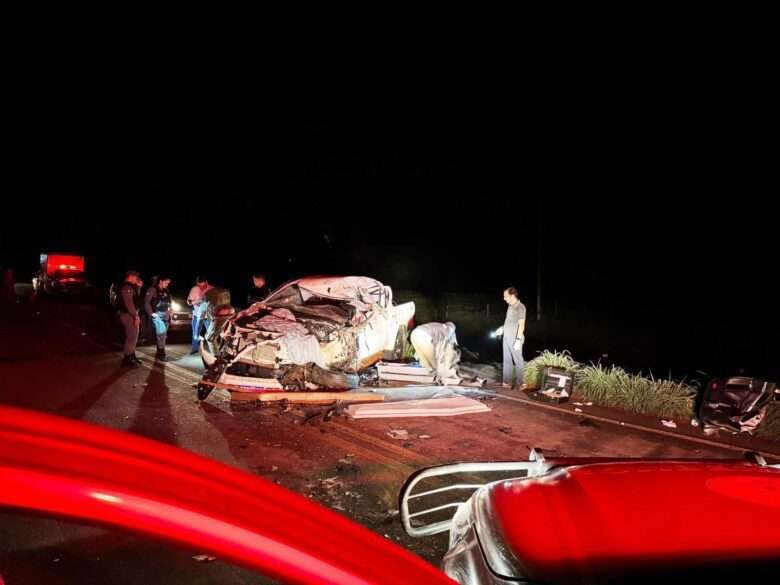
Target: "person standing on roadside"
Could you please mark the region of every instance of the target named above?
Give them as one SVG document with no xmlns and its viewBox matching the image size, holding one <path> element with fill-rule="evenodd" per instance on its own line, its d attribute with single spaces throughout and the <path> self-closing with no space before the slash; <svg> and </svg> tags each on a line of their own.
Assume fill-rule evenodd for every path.
<svg viewBox="0 0 780 585">
<path fill-rule="evenodd" d="M 120 322 L 123 327 L 125 335 L 122 365 L 124 367 L 138 367 L 141 363 L 135 352 L 138 340 L 140 321 L 140 314 L 138 308 L 138 292 L 143 283 L 138 272 L 133 270 L 126 272 L 123 284 L 119 287 L 117 306 Z"/>
</svg>

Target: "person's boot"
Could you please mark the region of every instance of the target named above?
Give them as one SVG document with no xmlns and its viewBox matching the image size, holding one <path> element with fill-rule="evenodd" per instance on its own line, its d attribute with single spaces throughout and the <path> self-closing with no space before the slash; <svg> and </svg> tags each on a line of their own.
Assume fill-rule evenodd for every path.
<svg viewBox="0 0 780 585">
<path fill-rule="evenodd" d="M 133 354 L 134 355 L 130 356 L 132 361 L 138 365 L 142 365 L 143 362 L 139 359 L 137 355 Z"/>
<path fill-rule="evenodd" d="M 135 368 L 139 366 L 139 364 L 134 360 L 134 356 L 130 355 L 126 356 L 125 355 L 122 361 L 120 366 L 125 367 Z"/>
<path fill-rule="evenodd" d="M 156 341 L 157 348 L 156 353 L 156 360 L 164 362 L 168 361 L 167 358 L 165 348 L 165 335 L 161 336 L 157 336 Z"/>
</svg>

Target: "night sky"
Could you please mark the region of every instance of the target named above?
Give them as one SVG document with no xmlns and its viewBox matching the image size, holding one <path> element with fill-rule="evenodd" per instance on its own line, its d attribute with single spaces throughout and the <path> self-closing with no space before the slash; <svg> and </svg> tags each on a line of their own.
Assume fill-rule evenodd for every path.
<svg viewBox="0 0 780 585">
<path fill-rule="evenodd" d="M 0 236 L 0 263 L 15 266 L 19 279 L 30 279 L 40 252 L 60 250 L 87 254 L 94 282 L 105 285 L 130 267 L 147 274 L 169 272 L 182 287 L 200 272 L 242 294 L 251 270 L 266 270 L 272 285 L 306 274 L 367 274 L 400 289 L 495 294 L 499 301 L 502 287 L 515 284 L 532 312 L 535 306 L 539 249 L 541 245 L 543 309 L 551 316 L 574 323 L 598 321 L 610 328 L 652 327 L 657 346 L 672 347 L 664 357 L 635 355 L 631 365 L 732 370 L 746 365 L 762 375 L 779 374 L 774 358 L 778 342 L 775 215 L 765 178 L 766 153 L 744 139 L 737 126 L 712 124 L 707 116 L 659 108 L 620 107 L 605 102 L 595 107 L 500 112 L 451 110 L 410 115 L 378 110 L 308 122 L 296 115 L 281 117 L 261 110 L 249 116 L 233 112 L 203 120 L 123 117 L 121 121 L 35 125 L 0 170 L 5 209 Z M 702 349 L 688 360 L 690 346 L 710 343 L 713 334 L 724 338 L 717 350 Z M 582 347 L 589 355 L 600 350 Z"/>
</svg>

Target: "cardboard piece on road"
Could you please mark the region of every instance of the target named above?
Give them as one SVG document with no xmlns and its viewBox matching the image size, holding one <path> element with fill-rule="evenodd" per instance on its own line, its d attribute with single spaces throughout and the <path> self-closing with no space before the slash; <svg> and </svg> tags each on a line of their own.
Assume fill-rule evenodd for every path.
<svg viewBox="0 0 780 585">
<path fill-rule="evenodd" d="M 435 371 L 431 369 L 415 364 L 397 364 L 380 362 L 376 367 L 380 380 L 410 382 L 425 384 L 432 384 L 435 380 Z"/>
<path fill-rule="evenodd" d="M 230 391 L 233 393 L 243 393 L 253 397 L 262 393 L 276 393 L 280 392 L 280 388 L 267 388 L 249 387 L 241 385 L 228 384 L 216 382 L 212 382 L 203 380 L 199 383 L 201 384 Z"/>
<path fill-rule="evenodd" d="M 338 401 L 349 402 L 381 402 L 385 400 L 383 395 L 371 392 L 283 392 L 261 393 L 255 394 L 256 400 L 263 402 L 269 402 L 285 400 L 291 403 L 313 403 L 325 404 Z"/>
<path fill-rule="evenodd" d="M 246 389 L 251 392 L 254 389 L 272 389 L 280 391 L 284 388 L 276 378 L 261 378 L 233 375 L 225 373 L 219 378 L 219 383 Z"/>
<path fill-rule="evenodd" d="M 452 397 L 403 401 L 378 404 L 352 405 L 346 408 L 346 413 L 353 418 L 382 418 L 436 416 L 453 416 L 472 413 L 489 412 L 490 408 L 482 402 L 461 396 Z"/>
<path fill-rule="evenodd" d="M 435 380 L 434 376 L 422 375 L 401 374 L 391 373 L 386 373 L 379 376 L 381 380 L 397 381 L 412 382 L 422 384 L 432 384 Z"/>
<path fill-rule="evenodd" d="M 379 374 L 392 374 L 415 375 L 420 375 L 431 376 L 435 374 L 434 370 L 419 365 L 411 364 L 404 364 L 380 362 L 376 367 Z"/>
</svg>

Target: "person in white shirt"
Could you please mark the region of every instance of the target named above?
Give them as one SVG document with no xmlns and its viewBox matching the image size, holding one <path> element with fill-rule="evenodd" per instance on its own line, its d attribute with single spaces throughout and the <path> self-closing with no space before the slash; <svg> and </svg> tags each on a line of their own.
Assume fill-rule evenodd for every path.
<svg viewBox="0 0 780 585">
<path fill-rule="evenodd" d="M 203 277 L 197 277 L 195 283 L 188 295 L 187 300 L 187 304 L 193 308 L 192 321 L 192 341 L 191 354 L 197 354 L 199 350 L 201 331 L 202 328 L 207 330 L 209 325 L 205 315 L 205 310 L 207 305 L 205 296 L 207 291 L 213 288 L 209 283 L 207 279 Z"/>
</svg>

